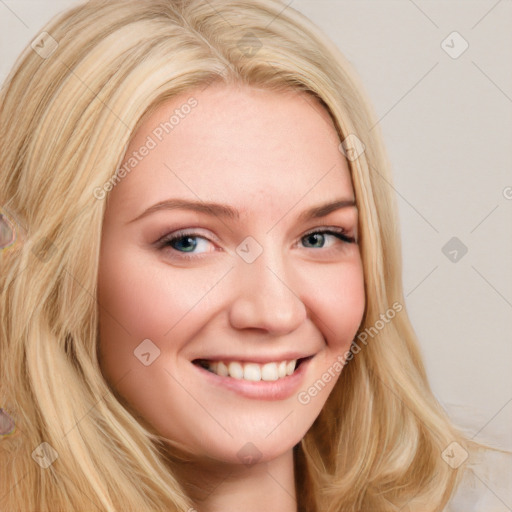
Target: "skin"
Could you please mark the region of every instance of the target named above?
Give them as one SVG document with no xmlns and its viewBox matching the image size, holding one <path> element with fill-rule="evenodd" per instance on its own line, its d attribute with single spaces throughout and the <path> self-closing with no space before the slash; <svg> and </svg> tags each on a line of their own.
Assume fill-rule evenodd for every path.
<svg viewBox="0 0 512 512">
<path fill-rule="evenodd" d="M 363 272 L 359 246 L 329 235 L 304 236 L 331 227 L 343 228 L 348 236 L 357 238 L 358 218 L 356 207 L 342 207 L 323 217 L 305 221 L 298 218 L 304 210 L 338 199 L 355 200 L 348 165 L 338 148 L 340 141 L 327 111 L 310 96 L 300 92 L 277 92 L 239 85 L 231 86 L 215 83 L 204 89 L 190 90 L 161 105 L 143 122 L 131 141 L 127 156 L 141 147 L 155 128 L 193 95 L 199 103 L 109 194 L 103 229 L 98 284 L 100 319 L 100 362 L 104 376 L 116 392 L 146 422 L 169 441 L 170 451 L 189 454 L 192 462 L 178 465 L 178 477 L 200 511 L 297 511 L 292 449 L 315 421 L 338 378 L 333 379 L 307 404 L 299 403 L 297 393 L 307 389 L 348 350 L 362 319 L 365 304 Z M 301 387 L 288 398 L 274 401 L 243 397 L 227 389 L 210 385 L 190 361 L 215 354 L 280 354 L 294 350 L 314 355 L 307 368 Z M 180 209 L 161 209 L 133 221 L 150 206 L 170 198 L 226 203 L 240 212 L 239 220 Z M 247 236 L 255 238 L 263 252 L 253 263 L 246 263 L 235 250 Z M 146 367 L 133 352 L 147 338 L 159 348 L 161 354 Z M 162 247 L 154 244 L 165 235 L 193 227 L 197 237 Z M 243 464 L 238 452 L 249 442 L 257 448 L 260 457 L 251 465 Z"/>
</svg>

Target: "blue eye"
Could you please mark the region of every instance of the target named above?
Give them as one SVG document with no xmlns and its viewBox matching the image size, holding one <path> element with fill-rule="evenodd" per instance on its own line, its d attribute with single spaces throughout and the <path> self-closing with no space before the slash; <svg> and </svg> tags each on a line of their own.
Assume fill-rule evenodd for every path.
<svg viewBox="0 0 512 512">
<path fill-rule="evenodd" d="M 304 239 L 308 240 L 308 244 L 313 244 L 308 247 L 311 248 L 325 248 L 326 235 L 332 236 L 337 238 L 342 241 L 348 243 L 354 243 L 356 242 L 355 238 L 347 236 L 343 229 L 334 229 L 332 228 L 327 230 L 319 230 L 308 233 L 302 237 L 303 241 Z M 320 243 L 320 246 L 314 245 Z"/>
<path fill-rule="evenodd" d="M 209 239 L 200 235 L 196 232 L 178 231 L 164 237 L 156 243 L 158 248 L 162 250 L 170 251 L 172 257 L 187 259 L 192 259 L 200 257 L 205 253 L 210 252 L 214 252 L 216 249 L 208 250 L 208 244 L 212 243 Z M 308 249 L 331 249 L 339 240 L 343 243 L 357 243 L 355 238 L 349 237 L 342 228 L 332 228 L 328 229 L 312 231 L 302 236 L 300 240 L 304 243 L 304 247 Z"/>
<path fill-rule="evenodd" d="M 170 247 L 175 250 L 179 252 L 198 254 L 196 250 L 195 249 L 203 247 L 204 248 L 210 242 L 205 238 L 200 236 L 194 233 L 179 233 L 171 237 L 164 238 L 161 243 L 162 247 Z M 202 252 L 208 252 L 206 250 Z"/>
</svg>

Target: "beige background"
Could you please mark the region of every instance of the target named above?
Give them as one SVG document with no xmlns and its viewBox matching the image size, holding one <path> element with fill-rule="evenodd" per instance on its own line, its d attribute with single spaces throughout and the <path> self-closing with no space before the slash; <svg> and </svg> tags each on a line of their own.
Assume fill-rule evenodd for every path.
<svg viewBox="0 0 512 512">
<path fill-rule="evenodd" d="M 441 1 L 433 0 L 293 0 L 290 5 L 309 17 L 330 36 L 356 68 L 375 107 L 394 170 L 394 187 L 397 193 L 403 242 L 404 282 L 407 306 L 419 337 L 434 392 L 453 418 L 473 437 L 512 450 L 512 30 L 512 2 L 508 0 Z M 77 2 L 71 0 L 0 0 L 0 80 L 4 79 L 18 54 L 53 14 Z M 453 236 L 467 247 L 467 253 L 454 263 L 441 250 Z M 512 510 L 512 503 L 495 500 L 494 510 Z M 492 500 L 492 484 L 482 489 Z M 466 43 L 470 45 L 465 52 L 457 56 Z"/>
</svg>

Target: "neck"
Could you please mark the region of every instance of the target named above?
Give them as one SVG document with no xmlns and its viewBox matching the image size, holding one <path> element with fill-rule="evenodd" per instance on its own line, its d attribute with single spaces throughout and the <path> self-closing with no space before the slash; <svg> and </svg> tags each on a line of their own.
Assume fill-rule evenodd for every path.
<svg viewBox="0 0 512 512">
<path fill-rule="evenodd" d="M 194 503 L 197 512 L 247 512 L 297 512 L 296 491 L 295 487 L 293 450 L 291 449 L 275 459 L 250 465 L 238 464 L 228 464 L 223 462 L 198 460 L 192 462 L 180 463 L 177 468 L 177 476 L 183 487 Z"/>
</svg>

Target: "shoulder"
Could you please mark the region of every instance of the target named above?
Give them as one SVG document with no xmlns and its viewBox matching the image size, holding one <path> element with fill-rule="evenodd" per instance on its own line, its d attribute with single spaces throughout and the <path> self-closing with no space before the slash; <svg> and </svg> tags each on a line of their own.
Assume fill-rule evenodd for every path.
<svg viewBox="0 0 512 512">
<path fill-rule="evenodd" d="M 512 508 L 512 453 L 489 450 L 484 452 L 472 455 L 464 465 L 465 469 L 461 481 L 444 512 L 509 512 Z"/>
</svg>

